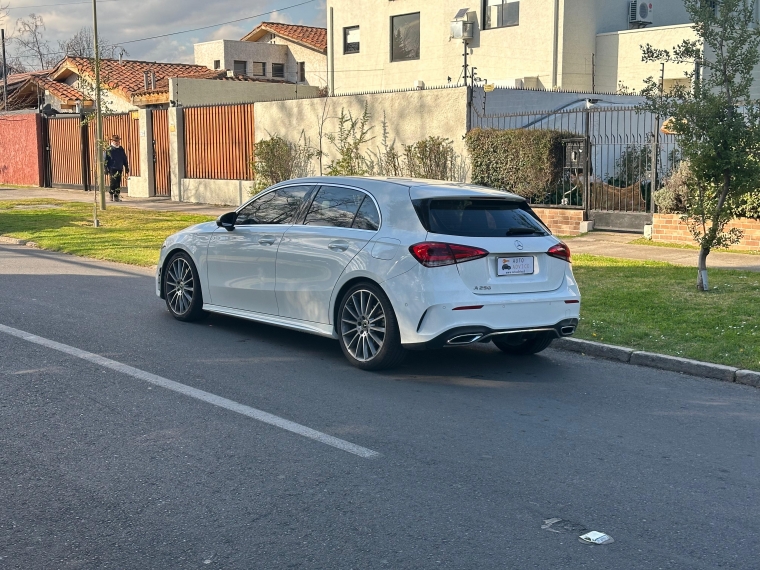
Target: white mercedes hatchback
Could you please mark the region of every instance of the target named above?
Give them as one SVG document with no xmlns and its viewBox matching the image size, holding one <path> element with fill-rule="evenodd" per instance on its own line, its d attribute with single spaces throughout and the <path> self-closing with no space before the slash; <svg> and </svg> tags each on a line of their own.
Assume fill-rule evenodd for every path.
<svg viewBox="0 0 760 570">
<path fill-rule="evenodd" d="M 572 272 L 568 247 L 552 235 L 521 196 L 472 185 L 406 179 L 321 177 L 287 181 L 266 189 L 236 210 L 212 222 L 194 226 L 168 237 L 162 248 L 156 276 L 156 292 L 177 320 L 196 321 L 208 311 L 338 339 L 347 359 L 359 368 L 376 370 L 397 364 L 408 349 L 424 349 L 492 341 L 502 351 L 512 354 L 534 354 L 548 347 L 553 339 L 574 334 L 579 319 L 580 293 Z"/>
</svg>

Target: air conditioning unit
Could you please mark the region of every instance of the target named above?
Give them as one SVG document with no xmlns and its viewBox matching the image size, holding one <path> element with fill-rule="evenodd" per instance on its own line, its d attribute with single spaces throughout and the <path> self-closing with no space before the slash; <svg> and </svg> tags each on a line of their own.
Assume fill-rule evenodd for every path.
<svg viewBox="0 0 760 570">
<path fill-rule="evenodd" d="M 647 25 L 652 23 L 653 4 L 650 2 L 635 0 L 630 1 L 629 20 L 629 24 Z"/>
</svg>

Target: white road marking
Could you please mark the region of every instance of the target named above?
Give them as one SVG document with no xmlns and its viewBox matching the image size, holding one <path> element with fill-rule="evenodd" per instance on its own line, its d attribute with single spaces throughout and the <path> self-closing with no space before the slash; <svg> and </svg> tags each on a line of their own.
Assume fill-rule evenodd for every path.
<svg viewBox="0 0 760 570">
<path fill-rule="evenodd" d="M 366 459 L 378 458 L 380 453 L 312 429 L 277 416 L 195 388 L 159 376 L 95 354 L 0 324 L 0 332 L 37 344 L 130 376 L 201 401 L 232 411 L 253 419 L 317 441 Z"/>
</svg>

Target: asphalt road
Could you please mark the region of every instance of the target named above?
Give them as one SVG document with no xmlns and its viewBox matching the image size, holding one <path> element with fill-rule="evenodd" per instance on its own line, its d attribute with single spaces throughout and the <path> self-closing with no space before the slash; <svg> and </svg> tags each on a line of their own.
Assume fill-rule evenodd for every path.
<svg viewBox="0 0 760 570">
<path fill-rule="evenodd" d="M 414 354 L 398 371 L 363 373 L 347 365 L 335 341 L 217 316 L 195 325 L 174 322 L 153 292 L 153 279 L 147 272 L 16 246 L 0 246 L 0 323 L 271 414 L 379 453 L 375 458 L 365 458 L 86 359 L 0 331 L 0 568 L 25 569 L 89 568 L 358 569 L 530 569 L 534 568 L 601 569 L 757 569 L 759 557 L 760 390 L 551 351 L 525 359 L 510 358 L 487 346 Z M 577 538 L 583 529 L 605 532 L 616 541 L 604 546 L 583 546 Z M 562 518 L 555 533 L 541 528 L 545 519 Z"/>
</svg>

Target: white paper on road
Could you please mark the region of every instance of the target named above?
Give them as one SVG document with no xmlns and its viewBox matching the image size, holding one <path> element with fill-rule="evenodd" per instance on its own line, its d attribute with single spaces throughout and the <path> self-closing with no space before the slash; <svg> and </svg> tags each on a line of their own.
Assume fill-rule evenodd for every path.
<svg viewBox="0 0 760 570">
<path fill-rule="evenodd" d="M 280 417 L 236 402 L 165 378 L 95 354 L 0 324 L 0 332 L 31 342 L 133 377 L 149 383 L 240 414 L 255 420 L 277 427 L 367 459 L 378 458 L 380 454 L 372 450 L 312 429 Z"/>
</svg>

